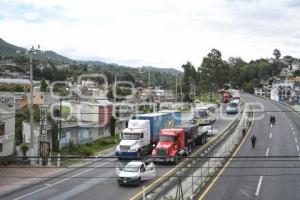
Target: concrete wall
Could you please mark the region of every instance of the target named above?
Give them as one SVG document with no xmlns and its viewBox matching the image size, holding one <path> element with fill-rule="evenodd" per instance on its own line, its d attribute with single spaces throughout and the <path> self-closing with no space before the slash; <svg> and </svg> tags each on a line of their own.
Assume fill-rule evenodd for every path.
<svg viewBox="0 0 300 200">
<path fill-rule="evenodd" d="M 0 156 L 8 156 L 14 153 L 15 135 L 15 118 L 14 107 L 9 107 L 6 105 L 2 104 L 0 108 L 0 121 L 4 123 L 4 135 L 0 136 L 0 142 L 1 146 L 0 151 Z"/>
</svg>

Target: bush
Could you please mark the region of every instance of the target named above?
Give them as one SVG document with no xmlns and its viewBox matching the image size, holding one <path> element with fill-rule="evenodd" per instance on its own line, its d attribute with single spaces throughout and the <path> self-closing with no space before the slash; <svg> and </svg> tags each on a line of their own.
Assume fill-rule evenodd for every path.
<svg viewBox="0 0 300 200">
<path fill-rule="evenodd" d="M 23 152 L 27 152 L 29 149 L 28 143 L 23 142 L 20 146 L 20 150 Z"/>
</svg>

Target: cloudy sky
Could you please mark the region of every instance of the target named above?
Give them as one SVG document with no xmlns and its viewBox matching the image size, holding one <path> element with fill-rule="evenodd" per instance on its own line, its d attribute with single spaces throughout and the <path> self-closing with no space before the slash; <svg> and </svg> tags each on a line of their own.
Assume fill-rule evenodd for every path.
<svg viewBox="0 0 300 200">
<path fill-rule="evenodd" d="M 206 1 L 192 0 L 63 0 L 0 0 L 0 37 L 9 42 L 19 46 L 27 47 L 31 44 L 39 43 L 46 49 L 50 49 L 74 59 L 97 60 L 133 66 L 151 65 L 158 67 L 173 67 L 179 69 L 182 64 L 189 60 L 196 66 L 200 65 L 203 57 L 213 48 L 220 50 L 224 59 L 233 56 L 240 56 L 247 61 L 258 58 L 271 57 L 274 48 L 280 49 L 283 55 L 288 54 L 298 58 L 300 54 L 300 0 L 212 0 Z"/>
</svg>

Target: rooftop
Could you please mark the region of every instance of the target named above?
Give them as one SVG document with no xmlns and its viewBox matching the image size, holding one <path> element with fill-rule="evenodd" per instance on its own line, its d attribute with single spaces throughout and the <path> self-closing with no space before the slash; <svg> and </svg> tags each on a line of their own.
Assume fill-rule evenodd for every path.
<svg viewBox="0 0 300 200">
<path fill-rule="evenodd" d="M 0 84 L 30 84 L 30 80 L 26 79 L 14 79 L 4 78 L 0 78 Z"/>
</svg>

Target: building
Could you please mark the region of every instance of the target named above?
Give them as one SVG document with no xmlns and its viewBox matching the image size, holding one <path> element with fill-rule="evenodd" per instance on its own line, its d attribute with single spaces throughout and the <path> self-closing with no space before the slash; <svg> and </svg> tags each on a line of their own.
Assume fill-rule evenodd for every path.
<svg viewBox="0 0 300 200">
<path fill-rule="evenodd" d="M 34 87 L 33 92 L 33 105 L 43 105 L 44 103 L 44 98 L 45 100 L 44 96 L 45 98 L 44 92 L 42 92 L 40 91 L 40 87 Z"/>
<path fill-rule="evenodd" d="M 3 88 L 8 89 L 12 89 L 17 87 L 18 86 L 22 87 L 24 91 L 29 91 L 30 89 L 30 81 L 27 79 L 12 79 L 4 78 L 0 78 L 0 89 Z"/>
<path fill-rule="evenodd" d="M 6 96 L 2 95 L 1 97 L 0 95 L 0 156 L 8 156 L 13 154 L 14 152 L 15 138 L 15 100 L 12 96 Z"/>
<path fill-rule="evenodd" d="M 255 88 L 255 95 L 267 98 L 270 98 L 271 94 L 272 86 L 268 85 L 269 86 L 265 86 L 261 88 Z"/>
<path fill-rule="evenodd" d="M 293 102 L 296 97 L 295 91 L 294 88 L 294 83 L 291 83 L 286 80 L 285 82 L 273 84 L 272 86 L 270 98 L 273 100 L 278 101 L 284 101 Z"/>
</svg>

